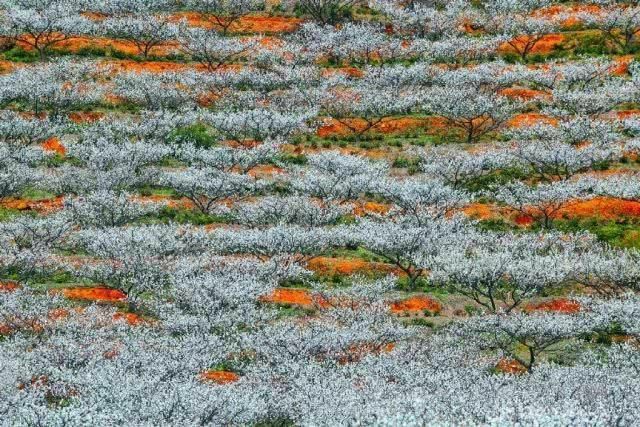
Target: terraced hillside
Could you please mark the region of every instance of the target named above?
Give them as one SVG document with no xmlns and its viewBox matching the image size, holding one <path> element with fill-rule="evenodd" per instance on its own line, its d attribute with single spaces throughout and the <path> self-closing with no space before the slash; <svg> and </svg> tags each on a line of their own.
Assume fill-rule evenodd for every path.
<svg viewBox="0 0 640 427">
<path fill-rule="evenodd" d="M 638 425 L 640 415 L 640 55 L 640 4 L 634 1 L 566 2 L 543 0 L 0 0 L 0 426 L 156 426 L 175 425 L 274 426 L 394 425 Z"/>
</svg>

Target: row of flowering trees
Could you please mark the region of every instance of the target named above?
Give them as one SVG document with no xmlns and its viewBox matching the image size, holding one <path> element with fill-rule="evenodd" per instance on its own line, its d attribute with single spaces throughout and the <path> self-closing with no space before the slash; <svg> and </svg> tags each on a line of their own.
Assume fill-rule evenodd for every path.
<svg viewBox="0 0 640 427">
<path fill-rule="evenodd" d="M 579 21 L 583 27 L 597 29 L 611 47 L 624 53 L 630 52 L 637 43 L 639 11 L 637 6 L 613 4 L 586 11 L 563 10 L 553 13 L 554 2 L 548 0 L 520 1 L 489 0 L 475 3 L 466 1 L 422 3 L 416 2 L 403 3 L 395 0 L 375 0 L 368 5 L 371 10 L 384 13 L 388 18 L 392 34 L 379 24 L 346 22 L 337 27 L 332 26 L 350 16 L 350 10 L 358 3 L 348 0 L 300 0 L 283 3 L 284 9 L 301 12 L 315 22 L 304 25 L 298 37 L 311 43 L 311 50 L 320 49 L 329 55 L 332 60 L 389 61 L 424 55 L 447 63 L 481 59 L 494 54 L 505 42 L 522 60 L 526 60 L 547 35 L 562 31 L 569 21 Z M 262 0 L 245 0 L 233 2 L 227 0 L 185 1 L 180 0 L 153 2 L 131 0 L 99 3 L 82 0 L 49 1 L 4 0 L 4 12 L 0 27 L 3 36 L 35 49 L 43 60 L 51 49 L 72 38 L 82 36 L 100 36 L 131 41 L 141 56 L 147 58 L 155 47 L 177 41 L 184 52 L 195 57 L 209 56 L 215 51 L 216 60 L 207 62 L 208 68 L 223 60 L 245 54 L 251 46 L 249 42 L 226 36 L 244 17 L 266 9 Z M 201 28 L 190 28 L 180 21 L 180 12 L 185 10 L 199 14 Z"/>
<path fill-rule="evenodd" d="M 426 416 L 441 422 L 483 422 L 489 410 L 495 422 L 532 422 L 542 414 L 552 422 L 598 419 L 603 424 L 622 417 L 633 423 L 637 402 L 632 391 L 637 378 L 637 349 L 630 345 L 614 345 L 595 352 L 591 339 L 615 327 L 632 340 L 637 334 L 638 298 L 629 295 L 611 299 L 580 299 L 577 313 L 548 314 L 520 312 L 522 298 L 534 296 L 580 274 L 620 285 L 623 292 L 632 291 L 638 279 L 632 276 L 638 254 L 615 252 L 599 245 L 587 236 L 547 235 L 522 237 L 481 234 L 458 220 L 435 220 L 430 226 L 395 229 L 394 224 L 375 221 L 348 228 L 271 225 L 264 229 L 219 230 L 213 233 L 193 227 L 157 225 L 97 228 L 86 221 L 87 207 L 76 201 L 61 213 L 41 219 L 21 219 L 3 223 L 3 265 L 20 272 L 23 286 L 47 269 L 65 269 L 82 280 L 97 281 L 125 291 L 129 313 L 145 313 L 143 317 L 124 317 L 113 307 L 93 305 L 79 309 L 58 296 L 22 289 L 2 290 L 2 364 L 3 416 L 19 423 L 82 423 L 97 419 L 107 422 L 171 422 L 210 423 L 283 421 L 307 424 L 352 420 L 365 424 L 377 419 L 424 422 Z M 353 238 L 389 257 L 396 249 L 409 258 L 408 238 L 427 240 L 429 245 L 413 245 L 413 256 L 431 260 L 430 280 L 450 286 L 485 305 L 487 314 L 458 319 L 430 335 L 421 327 L 404 325 L 389 309 L 392 280 L 356 283 L 345 289 L 331 289 L 313 281 L 316 312 L 304 321 L 285 317 L 264 299 L 284 281 L 308 277 L 300 259 Z M 516 361 L 528 375 L 501 377 L 490 370 L 504 356 Z M 470 402 L 497 382 L 505 383 L 479 408 Z M 565 354 L 562 364 L 549 363 L 548 354 Z M 556 408 L 561 405 L 579 405 L 569 416 Z M 84 255 L 75 258 L 62 255 L 73 249 Z M 253 258 L 229 257 L 224 254 L 252 254 Z M 535 396 L 535 411 L 526 403 Z M 620 407 L 619 392 L 627 395 Z M 429 396 L 428 405 L 417 395 Z M 551 389 L 555 399 L 545 399 Z"/>
<path fill-rule="evenodd" d="M 470 68 L 447 70 L 421 62 L 407 67 L 397 65 L 365 69 L 362 77 L 335 76 L 324 79 L 318 66 L 281 63 L 278 58 L 269 58 L 268 63 L 256 64 L 238 71 L 225 69 L 211 74 L 193 70 L 157 72 L 119 71 L 87 62 L 61 61 L 16 70 L 2 77 L 3 88 L 0 99 L 3 104 L 20 103 L 37 113 L 46 112 L 53 117 L 89 106 L 117 106 L 124 103 L 151 110 L 196 108 L 203 105 L 211 110 L 202 120 L 231 135 L 235 127 L 253 127 L 259 133 L 272 131 L 271 136 L 289 137 L 297 122 L 311 125 L 316 116 L 332 117 L 359 134 L 375 128 L 384 120 L 398 115 L 417 114 L 431 115 L 441 118 L 446 125 L 461 132 L 466 142 L 476 142 L 486 135 L 504 128 L 520 113 L 537 108 L 549 123 L 534 131 L 530 127 L 512 130 L 513 138 L 524 139 L 564 140 L 573 144 L 597 139 L 596 143 L 609 145 L 616 132 L 627 128 L 633 132 L 633 122 L 617 123 L 609 111 L 638 100 L 637 67 L 632 66 L 632 80 L 612 75 L 613 64 L 609 61 L 591 60 L 570 65 L 561 63 L 544 70 L 531 70 L 525 67 L 513 67 L 500 62 L 493 62 Z M 358 129 L 351 119 L 363 119 L 367 125 Z M 261 124 L 271 120 L 279 123 L 274 129 Z M 33 81 L 43 82 L 35 87 Z"/>
<path fill-rule="evenodd" d="M 211 212 L 213 204 L 238 191 L 246 196 L 263 190 L 254 179 L 239 175 L 264 162 L 277 162 L 282 139 L 310 132 L 318 125 L 317 119 L 325 114 L 361 135 L 396 114 L 421 110 L 434 113 L 463 132 L 465 141 L 472 142 L 501 129 L 510 116 L 486 107 L 487 98 L 502 103 L 514 114 L 513 107 L 524 108 L 529 102 L 513 100 L 500 92 L 530 80 L 553 86 L 550 100 L 539 100 L 540 108 L 557 123 L 506 129 L 510 142 L 473 154 L 447 148 L 429 149 L 418 153 L 420 170 L 435 180 L 412 180 L 398 184 L 365 178 L 382 189 L 367 190 L 411 212 L 421 197 L 442 202 L 439 214 L 470 202 L 474 194 L 449 192 L 443 184 L 461 190 L 478 179 L 509 167 L 541 182 L 533 186 L 516 181 L 484 192 L 473 191 L 476 197 L 487 195 L 524 213 L 540 215 L 547 227 L 552 217 L 571 201 L 602 196 L 636 200 L 635 178 L 627 176 L 604 178 L 581 175 L 635 151 L 635 119 L 620 121 L 606 116 L 610 109 L 637 98 L 635 78 L 630 81 L 609 75 L 610 63 L 591 62 L 560 66 L 541 73 L 491 63 L 471 70 L 437 71 L 427 68 L 431 75 L 422 82 L 411 79 L 414 71 L 392 68 L 372 71 L 356 81 L 340 77 L 321 80 L 312 67 L 299 77 L 289 76 L 299 87 L 282 91 L 283 77 L 259 70 L 213 75 L 206 73 L 126 73 L 107 78 L 109 72 L 88 63 L 61 62 L 19 69 L 3 77 L 2 102 L 7 105 L 22 105 L 47 118 L 30 118 L 24 115 L 6 112 L 5 156 L 10 167 L 30 167 L 52 190 L 77 192 L 93 188 L 125 188 L 159 181 L 192 200 L 203 212 Z M 137 119 L 107 119 L 79 127 L 67 121 L 64 116 L 88 105 L 108 105 L 108 99 L 115 97 L 118 102 L 126 102 L 148 109 Z M 198 125 L 210 128 L 214 139 L 249 146 L 256 142 L 267 142 L 249 150 L 220 147 L 208 148 L 187 140 L 173 147 L 167 145 L 174 128 Z M 85 165 L 64 164 L 46 171 L 33 167 L 48 157 L 37 145 L 55 136 L 67 139 L 65 151 Z M 39 179 L 7 173 L 4 196 L 15 195 Z M 190 165 L 188 172 L 158 169 L 155 164 L 171 157 Z M 335 181 L 327 181 L 331 188 L 312 190 L 314 196 L 326 197 L 346 183 L 340 174 Z M 210 108 L 199 108 L 197 99 L 211 90 L 218 90 L 220 96 Z M 256 90 L 239 90 L 253 77 Z M 344 197 L 364 193 L 347 188 Z M 74 183 L 67 183 L 70 176 L 86 176 Z M 357 127 L 355 120 L 365 121 L 365 126 Z M 319 186 L 316 176 L 308 180 Z M 34 79 L 44 84 L 32 86 Z M 602 102 L 591 97 L 596 92 Z M 405 93 L 400 99 L 393 94 Z M 475 101 L 462 102 L 465 97 Z"/>
<path fill-rule="evenodd" d="M 640 419 L 639 371 L 640 253 L 633 245 L 615 246 L 586 231 L 560 231 L 561 218 L 570 207 L 598 199 L 640 205 L 640 177 L 634 170 L 640 124 L 633 114 L 619 114 L 640 100 L 637 64 L 620 73 L 618 62 L 603 58 L 556 61 L 533 67 L 495 59 L 506 43 L 525 60 L 548 33 L 567 30 L 567 23 L 599 30 L 626 52 L 635 43 L 634 5 L 616 2 L 578 11 L 543 0 L 403 1 L 297 0 L 280 4 L 282 13 L 297 13 L 305 20 L 297 31 L 268 38 L 235 34 L 244 18 L 271 6 L 257 0 L 2 0 L 1 35 L 38 51 L 43 61 L 8 67 L 0 77 L 0 422 L 19 425 L 560 425 L 636 425 Z M 71 37 L 98 37 L 131 41 L 144 58 L 166 45 L 186 54 L 170 71 L 124 70 L 105 58 L 43 60 Z M 402 121 L 420 124 L 416 132 L 430 141 L 423 147 L 390 149 L 384 144 L 412 139 L 402 133 L 382 137 L 378 152 L 361 151 L 360 140 Z M 343 150 L 317 148 L 336 127 L 354 136 Z M 494 212 L 535 222 L 492 224 Z M 452 132 L 434 144 L 425 134 Z M 489 220 L 472 216 L 479 206 L 489 212 Z"/>
</svg>

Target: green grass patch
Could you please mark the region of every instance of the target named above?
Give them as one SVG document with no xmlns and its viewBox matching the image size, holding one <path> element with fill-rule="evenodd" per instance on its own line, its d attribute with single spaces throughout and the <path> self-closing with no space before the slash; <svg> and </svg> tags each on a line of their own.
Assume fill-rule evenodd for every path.
<svg viewBox="0 0 640 427">
<path fill-rule="evenodd" d="M 306 165 L 308 161 L 307 157 L 302 154 L 292 154 L 287 153 L 279 155 L 278 162 L 287 165 Z"/>
<path fill-rule="evenodd" d="M 189 126 L 178 128 L 172 132 L 169 138 L 169 142 L 178 143 L 191 143 L 200 148 L 208 148 L 217 145 L 217 139 L 208 126 L 198 123 Z"/>
<path fill-rule="evenodd" d="M 22 191 L 21 198 L 32 200 L 44 200 L 54 198 L 57 194 L 50 192 L 34 188 L 29 188 Z"/>
<path fill-rule="evenodd" d="M 204 225 L 213 224 L 228 223 L 229 219 L 223 216 L 206 214 L 197 210 L 172 207 L 166 207 L 162 208 L 157 214 L 151 214 L 143 218 L 140 222 L 145 223 L 174 223 L 183 224 Z"/>
<path fill-rule="evenodd" d="M 15 218 L 23 214 L 21 212 L 20 210 L 1 207 L 0 208 L 0 222 L 3 222 L 10 221 Z"/>
<path fill-rule="evenodd" d="M 173 197 L 177 197 L 177 193 L 173 189 L 169 188 L 163 188 L 148 186 L 144 186 L 139 189 L 139 194 L 142 196 L 160 196 Z"/>
<path fill-rule="evenodd" d="M 560 220 L 554 221 L 554 228 L 566 232 L 574 233 L 582 231 L 587 231 L 597 236 L 599 240 L 610 244 L 615 247 L 640 249 L 640 224 L 632 221 L 617 222 L 613 221 L 603 221 L 596 219 L 589 219 L 587 220 Z"/>
<path fill-rule="evenodd" d="M 18 46 L 16 46 L 3 53 L 4 59 L 10 61 L 14 62 L 29 63 L 35 62 L 39 60 L 39 54 L 35 51 L 28 51 Z"/>
<path fill-rule="evenodd" d="M 473 179 L 465 183 L 463 187 L 472 192 L 481 192 L 486 190 L 495 185 L 502 185 L 515 180 L 522 180 L 528 178 L 528 174 L 518 168 L 508 168 L 496 171 L 495 171 L 486 175 Z"/>
</svg>

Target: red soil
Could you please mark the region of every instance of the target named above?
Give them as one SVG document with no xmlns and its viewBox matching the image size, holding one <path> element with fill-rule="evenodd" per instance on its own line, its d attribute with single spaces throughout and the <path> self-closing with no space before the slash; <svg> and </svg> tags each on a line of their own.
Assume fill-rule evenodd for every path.
<svg viewBox="0 0 640 427">
<path fill-rule="evenodd" d="M 526 367 L 516 360 L 503 358 L 499 361 L 495 367 L 495 369 L 499 372 L 507 374 L 512 374 L 517 375 L 526 373 L 527 371 Z"/>
<path fill-rule="evenodd" d="M 581 201 L 575 201 L 561 209 L 551 216 L 555 219 L 579 219 L 594 218 L 608 220 L 615 220 L 623 218 L 635 218 L 640 217 L 640 201 L 627 200 L 605 197 L 597 197 L 592 199 Z M 503 218 L 509 218 L 515 223 L 522 226 L 530 226 L 535 220 L 534 216 L 524 213 L 518 212 L 509 208 L 501 208 L 491 204 L 487 204 L 473 203 L 460 210 L 472 218 L 480 220 L 487 220 Z"/>
<path fill-rule="evenodd" d="M 391 310 L 393 313 L 416 312 L 422 312 L 426 310 L 432 313 L 439 313 L 442 309 L 442 304 L 438 301 L 425 295 L 417 295 L 404 300 L 393 302 L 391 305 Z"/>
<path fill-rule="evenodd" d="M 62 308 L 55 308 L 57 309 L 50 310 L 47 317 L 51 320 L 59 320 L 66 319 L 70 314 L 69 310 Z"/>
<path fill-rule="evenodd" d="M 233 32 L 252 33 L 281 33 L 292 32 L 298 29 L 303 20 L 298 18 L 274 16 L 246 16 L 241 18 L 230 26 L 229 31 Z M 181 12 L 173 15 L 171 20 L 178 22 L 185 19 L 190 26 L 206 28 L 219 28 L 214 20 L 196 12 Z"/>
<path fill-rule="evenodd" d="M 296 31 L 302 23 L 302 19 L 289 17 L 281 17 L 275 16 L 271 17 L 267 16 L 248 16 L 240 19 L 239 23 L 232 25 L 231 30 L 237 32 L 266 33 L 286 33 Z"/>
<path fill-rule="evenodd" d="M 101 37 L 79 36 L 56 43 L 51 49 L 60 50 L 76 53 L 84 49 L 103 49 L 107 51 L 118 51 L 127 54 L 134 55 L 138 55 L 140 52 L 133 42 L 126 40 L 114 39 Z M 175 51 L 178 47 L 177 43 L 167 43 L 153 47 L 150 51 L 150 55 L 161 56 L 165 56 Z M 34 49 L 26 43 L 19 43 L 20 47 L 28 51 Z"/>
<path fill-rule="evenodd" d="M 640 110 L 623 110 L 619 111 L 615 111 L 611 113 L 614 117 L 615 118 L 622 120 L 630 118 L 637 118 L 640 114 Z"/>
<path fill-rule="evenodd" d="M 242 17 L 230 27 L 230 32 L 278 33 L 277 32 L 294 32 L 302 22 L 301 19 L 289 17 L 271 16 L 258 16 L 248 16 Z M 185 20 L 189 26 L 207 28 L 217 28 L 218 26 L 213 18 L 209 18 L 205 15 L 195 12 L 180 12 L 172 15 L 170 20 L 175 23 Z M 101 21 L 105 19 L 106 15 L 100 13 L 84 12 L 84 16 L 95 21 Z"/>
<path fill-rule="evenodd" d="M 497 207 L 495 205 L 479 203 L 472 203 L 461 209 L 463 213 L 472 218 L 479 220 L 488 220 L 497 218 L 501 216 L 501 210 Z"/>
<path fill-rule="evenodd" d="M 395 134 L 427 127 L 429 123 L 429 119 L 424 119 L 409 117 L 401 118 L 388 118 L 384 119 L 370 130 L 371 131 L 387 134 Z M 349 127 L 351 127 L 359 131 L 363 130 L 368 126 L 365 120 L 357 118 L 342 120 L 350 126 L 348 126 L 334 119 L 327 118 L 322 126 L 317 131 L 317 135 L 323 138 L 334 136 L 342 136 L 354 133 Z"/>
<path fill-rule="evenodd" d="M 399 118 L 384 120 L 378 125 L 376 126 L 376 130 L 382 133 L 387 134 L 394 134 L 417 129 L 424 128 L 429 121 L 428 120 L 409 117 Z"/>
<path fill-rule="evenodd" d="M 248 171 L 248 175 L 257 178 L 265 178 L 272 177 L 276 175 L 284 173 L 284 169 L 276 166 L 270 165 L 260 165 L 255 167 Z"/>
<path fill-rule="evenodd" d="M 322 71 L 322 77 L 330 77 L 337 74 L 343 74 L 350 77 L 354 77 L 358 78 L 363 76 L 364 72 L 360 68 L 352 67 L 342 67 L 338 68 L 324 68 Z"/>
<path fill-rule="evenodd" d="M 612 74 L 619 76 L 623 76 L 628 74 L 629 69 L 629 65 L 634 59 L 634 55 L 624 55 L 614 59 L 615 66 L 612 70 Z"/>
<path fill-rule="evenodd" d="M 203 107 L 207 107 L 212 106 L 215 102 L 221 98 L 221 96 L 219 93 L 209 92 L 199 96 L 197 100 L 199 106 Z"/>
<path fill-rule="evenodd" d="M 565 314 L 575 314 L 581 310 L 581 305 L 576 301 L 564 298 L 557 298 L 555 299 L 549 300 L 537 303 L 532 303 L 528 304 L 524 307 L 524 311 L 529 312 L 533 312 L 537 311 L 558 313 Z"/>
<path fill-rule="evenodd" d="M 7 60 L 0 60 L 0 74 L 6 74 L 21 66 L 23 65 L 21 64 L 17 64 Z"/>
<path fill-rule="evenodd" d="M 393 266 L 382 263 L 365 261 L 360 259 L 345 258 L 315 257 L 307 263 L 307 268 L 317 274 L 324 275 L 344 275 L 365 274 L 373 272 L 392 273 L 397 272 Z"/>
<path fill-rule="evenodd" d="M 83 123 L 87 123 L 94 122 L 99 120 L 105 116 L 105 114 L 101 112 L 74 112 L 69 114 L 69 119 L 78 124 Z"/>
<path fill-rule="evenodd" d="M 308 290 L 302 289 L 282 288 L 278 288 L 270 295 L 264 296 L 260 298 L 261 301 L 271 303 L 287 305 L 295 305 L 305 307 L 310 307 L 314 305 L 314 298 Z"/>
<path fill-rule="evenodd" d="M 563 34 L 547 34 L 539 41 L 538 41 L 530 51 L 531 54 L 543 54 L 552 52 L 563 42 L 565 38 Z M 512 40 L 511 43 L 515 44 L 519 50 L 523 49 L 525 45 L 530 39 L 529 37 L 523 35 Z M 508 53 L 517 53 L 516 49 L 511 44 L 504 42 L 499 48 L 499 52 Z"/>
<path fill-rule="evenodd" d="M 126 312 L 116 312 L 113 316 L 114 321 L 124 320 L 130 325 L 135 326 L 140 324 L 144 322 L 144 319 L 138 315 L 134 313 Z M 71 315 L 70 310 L 63 308 L 58 308 L 51 310 L 48 314 L 48 318 L 51 320 L 63 320 L 69 317 L 70 313 Z M 74 307 L 72 310 L 77 313 L 81 314 L 85 312 L 85 307 Z"/>
<path fill-rule="evenodd" d="M 558 125 L 558 120 L 554 118 L 538 113 L 524 113 L 514 116 L 510 121 L 509 119 L 508 125 L 512 127 L 518 127 L 531 126 L 543 124 Z"/>
<path fill-rule="evenodd" d="M 391 206 L 387 204 L 380 203 L 368 201 L 366 202 L 360 202 L 355 205 L 353 209 L 353 214 L 357 216 L 363 216 L 368 214 L 372 214 L 383 215 L 389 212 Z"/>
<path fill-rule="evenodd" d="M 258 41 L 260 45 L 264 48 L 273 48 L 282 47 L 284 44 L 283 40 L 277 37 L 273 36 L 261 36 Z M 284 53 L 284 57 L 292 58 L 291 53 Z"/>
<path fill-rule="evenodd" d="M 576 202 L 561 210 L 556 216 L 562 218 L 562 217 L 573 218 L 588 218 L 615 219 L 633 217 L 640 217 L 640 202 L 611 198 L 599 197 L 589 200 Z"/>
<path fill-rule="evenodd" d="M 528 215 L 521 214 L 517 214 L 513 220 L 517 225 L 524 226 L 528 226 L 532 225 L 535 221 L 536 220 L 532 217 Z"/>
<path fill-rule="evenodd" d="M 0 281 L 0 292 L 9 292 L 14 291 L 20 288 L 20 286 L 17 282 L 11 281 Z"/>
<path fill-rule="evenodd" d="M 353 132 L 346 126 L 338 122 L 334 119 L 325 119 L 323 125 L 319 127 L 316 133 L 320 137 L 324 138 L 332 136 L 341 136 L 349 134 Z M 363 120 L 362 124 L 362 128 L 364 128 L 365 124 Z"/>
<path fill-rule="evenodd" d="M 53 137 L 48 139 L 41 144 L 42 147 L 45 151 L 54 152 L 63 156 L 66 154 L 66 149 L 57 137 Z"/>
<path fill-rule="evenodd" d="M 508 207 L 499 207 L 493 204 L 473 203 L 461 209 L 461 212 L 474 219 L 479 220 L 509 219 L 518 225 L 523 226 L 528 226 L 535 222 L 535 218 L 512 209 Z"/>
<path fill-rule="evenodd" d="M 135 326 L 140 324 L 144 322 L 144 319 L 138 315 L 134 313 L 126 312 L 127 313 L 120 312 L 118 312 L 113 315 L 114 320 L 119 320 L 123 319 L 130 325 Z"/>
<path fill-rule="evenodd" d="M 61 209 L 64 201 L 64 197 L 60 196 L 51 199 L 33 200 L 18 198 L 7 198 L 0 201 L 0 206 L 9 209 L 14 209 L 22 211 L 32 211 L 45 214 L 53 212 Z"/>
<path fill-rule="evenodd" d="M 102 302 L 120 302 L 126 300 L 126 294 L 120 290 L 103 287 L 79 287 L 77 288 L 68 288 L 62 289 L 62 294 L 69 299 Z"/>
<path fill-rule="evenodd" d="M 104 61 L 103 64 L 117 72 L 140 72 L 161 73 L 175 71 L 182 71 L 197 68 L 203 68 L 201 67 L 194 67 L 188 64 L 164 61 L 144 61 L 122 60 L 115 60 L 111 61 Z"/>
<path fill-rule="evenodd" d="M 220 370 L 214 371 L 206 371 L 200 374 L 200 376 L 203 380 L 210 381 L 217 384 L 221 385 L 228 384 L 236 382 L 240 379 L 239 375 L 233 372 Z"/>
<path fill-rule="evenodd" d="M 229 140 L 222 141 L 221 144 L 233 148 L 247 149 L 248 148 L 255 148 L 261 145 L 262 142 L 254 139 L 246 139 L 241 141 Z"/>
</svg>

